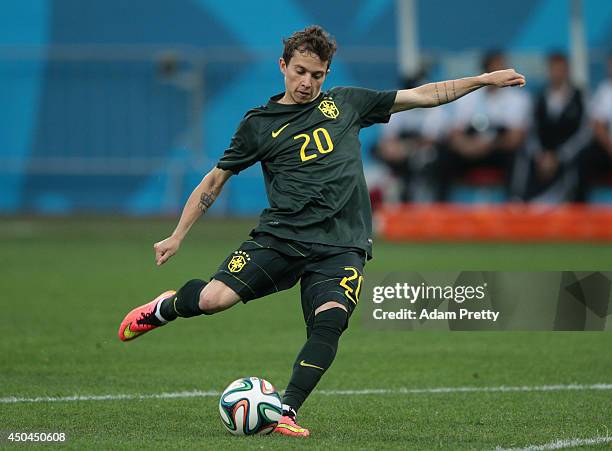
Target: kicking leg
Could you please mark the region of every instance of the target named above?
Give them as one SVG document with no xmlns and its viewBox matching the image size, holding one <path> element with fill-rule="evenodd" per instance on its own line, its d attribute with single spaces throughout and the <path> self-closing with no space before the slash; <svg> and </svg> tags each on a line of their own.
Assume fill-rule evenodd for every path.
<svg viewBox="0 0 612 451">
<path fill-rule="evenodd" d="M 119 338 L 123 341 L 129 341 L 151 330 L 164 325 L 178 317 L 188 318 L 205 314 L 209 315 L 228 309 L 240 301 L 246 302 L 293 286 L 300 277 L 300 269 L 299 259 L 280 253 L 253 240 L 245 241 L 239 249 L 231 253 L 221 265 L 209 283 L 199 279 L 190 280 L 176 292 L 171 290 L 163 293 L 152 301 L 133 310 L 125 317 L 119 329 Z"/>
<path fill-rule="evenodd" d="M 194 279 L 188 282 L 178 291 L 174 297 L 166 299 L 162 302 L 159 310 L 162 317 L 167 321 L 171 321 L 179 317 L 187 318 L 204 314 L 210 315 L 227 309 L 238 303 L 240 299 L 238 294 L 224 283 L 214 279 L 207 283 L 202 280 Z"/>
<path fill-rule="evenodd" d="M 178 317 L 186 318 L 205 314 L 210 315 L 230 308 L 240 300 L 239 295 L 231 288 L 222 282 L 214 279 L 208 283 L 198 279 L 192 279 L 177 291 L 170 291 L 164 292 L 152 301 L 134 309 L 124 318 L 119 329 L 119 338 L 123 341 L 132 340 L 147 332 L 164 325 Z"/>
</svg>

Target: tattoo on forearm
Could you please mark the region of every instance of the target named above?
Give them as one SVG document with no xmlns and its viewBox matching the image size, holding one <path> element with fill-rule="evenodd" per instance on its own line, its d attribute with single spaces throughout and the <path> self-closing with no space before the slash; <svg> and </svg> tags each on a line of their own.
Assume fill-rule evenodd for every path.
<svg viewBox="0 0 612 451">
<path fill-rule="evenodd" d="M 444 84 L 444 86 L 446 99 L 446 103 L 449 103 L 450 102 L 448 94 L 447 83 L 446 81 Z"/>
<path fill-rule="evenodd" d="M 202 193 L 200 199 L 198 206 L 198 207 L 202 212 L 206 212 L 208 208 L 212 205 L 216 197 L 213 191 L 209 193 Z"/>
<path fill-rule="evenodd" d="M 455 80 L 452 80 L 452 82 L 453 100 L 456 100 L 457 98 L 456 92 L 455 89 Z"/>
<path fill-rule="evenodd" d="M 438 82 L 437 82 L 434 84 L 435 88 L 435 93 L 436 97 L 437 105 L 440 105 L 441 103 L 438 88 Z"/>
</svg>

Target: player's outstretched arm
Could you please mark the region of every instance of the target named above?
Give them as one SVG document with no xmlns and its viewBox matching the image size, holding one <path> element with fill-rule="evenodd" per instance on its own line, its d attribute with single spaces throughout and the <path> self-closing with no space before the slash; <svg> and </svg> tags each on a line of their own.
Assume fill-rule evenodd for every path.
<svg viewBox="0 0 612 451">
<path fill-rule="evenodd" d="M 154 244 L 155 258 L 156 263 L 159 267 L 177 252 L 182 241 L 196 220 L 210 208 L 221 191 L 225 183 L 233 173 L 216 167 L 208 173 L 190 195 L 184 207 L 178 223 L 174 231 L 171 236 L 161 241 Z"/>
<path fill-rule="evenodd" d="M 506 87 L 513 86 L 524 86 L 526 82 L 525 77 L 517 72 L 513 69 L 505 69 L 472 77 L 438 82 L 426 84 L 416 88 L 403 90 L 398 91 L 393 105 L 389 113 L 393 113 L 414 108 L 426 108 L 433 107 L 452 102 L 471 92 L 483 87 L 488 86 Z"/>
</svg>

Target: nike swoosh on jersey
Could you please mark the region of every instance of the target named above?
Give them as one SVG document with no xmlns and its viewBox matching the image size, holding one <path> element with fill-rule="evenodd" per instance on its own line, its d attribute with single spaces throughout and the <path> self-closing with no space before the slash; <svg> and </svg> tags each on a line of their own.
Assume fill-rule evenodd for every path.
<svg viewBox="0 0 612 451">
<path fill-rule="evenodd" d="M 305 362 L 305 360 L 301 360 L 299 364 L 304 367 L 309 367 L 317 369 L 324 371 L 325 371 L 325 369 L 319 366 L 318 366 L 311 364 Z"/>
<path fill-rule="evenodd" d="M 291 123 L 287 123 L 279 129 L 275 131 L 272 131 L 272 137 L 274 138 L 278 137 L 278 135 Z"/>
</svg>

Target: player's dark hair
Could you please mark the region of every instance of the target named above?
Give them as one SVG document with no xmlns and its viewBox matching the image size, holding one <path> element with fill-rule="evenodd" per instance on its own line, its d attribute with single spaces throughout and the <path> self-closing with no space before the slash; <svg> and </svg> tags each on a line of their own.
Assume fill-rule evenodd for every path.
<svg viewBox="0 0 612 451">
<path fill-rule="evenodd" d="M 284 48 L 282 57 L 286 64 L 288 65 L 295 51 L 299 51 L 300 53 L 309 52 L 313 53 L 319 57 L 323 62 L 327 62 L 328 71 L 331 64 L 333 56 L 337 48 L 335 39 L 321 27 L 317 25 L 312 25 L 301 31 L 294 32 L 289 38 L 283 39 Z"/>
</svg>

